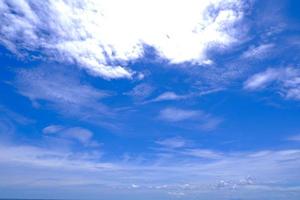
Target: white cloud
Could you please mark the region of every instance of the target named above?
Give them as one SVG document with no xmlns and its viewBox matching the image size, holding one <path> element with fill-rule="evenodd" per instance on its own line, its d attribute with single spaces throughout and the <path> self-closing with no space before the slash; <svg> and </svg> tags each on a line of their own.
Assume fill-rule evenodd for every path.
<svg viewBox="0 0 300 200">
<path fill-rule="evenodd" d="M 156 141 L 156 143 L 164 147 L 169 148 L 178 148 L 185 147 L 187 145 L 187 141 L 185 139 L 178 137 L 174 137 L 172 138 L 168 138 L 161 140 Z"/>
<path fill-rule="evenodd" d="M 293 141 L 300 142 L 300 133 L 299 135 L 295 135 L 288 138 L 288 140 Z"/>
<path fill-rule="evenodd" d="M 174 63 L 190 62 L 208 64 L 212 63 L 206 55 L 207 50 L 213 47 L 225 47 L 237 42 L 240 33 L 235 25 L 243 18 L 244 0 L 208 0 L 204 1 L 192 0 L 167 0 L 163 1 L 155 0 L 151 1 L 131 0 L 122 1 L 118 0 L 95 0 L 75 1 L 67 0 L 33 1 L 25 0 L 17 1 L 5 0 L 0 7 L 1 16 L 0 35 L 0 42 L 11 50 L 28 51 L 40 50 L 51 58 L 65 62 L 75 63 L 95 74 L 108 78 L 132 77 L 134 73 L 129 69 L 121 65 L 129 61 L 142 57 L 144 53 L 143 45 L 148 45 L 154 48 L 160 56 Z"/>
<path fill-rule="evenodd" d="M 194 119 L 201 115 L 202 115 L 201 111 L 189 110 L 180 109 L 176 108 L 167 108 L 160 111 L 159 118 L 163 120 L 173 122 L 177 122 L 186 120 L 190 119 Z"/>
<path fill-rule="evenodd" d="M 109 127 L 110 125 L 106 123 L 108 118 L 113 117 L 113 111 L 106 106 L 101 101 L 102 99 L 109 96 L 109 92 L 100 90 L 89 84 L 85 84 L 80 78 L 75 76 L 71 71 L 63 71 L 59 69 L 41 67 L 41 68 L 18 70 L 16 74 L 16 77 L 13 83 L 16 88 L 18 93 L 30 99 L 34 106 L 38 108 L 42 105 L 47 105 L 43 108 L 55 108 L 60 113 L 68 116 L 87 121 L 94 122 L 94 121 L 98 124 Z"/>
<path fill-rule="evenodd" d="M 94 146 L 98 146 L 96 142 L 92 140 L 93 133 L 90 131 L 86 129 L 79 127 L 72 127 L 72 128 L 65 129 L 63 133 L 64 137 L 71 138 L 76 140 L 85 145 Z"/>
<path fill-rule="evenodd" d="M 275 69 L 269 69 L 264 72 L 256 74 L 248 79 L 244 84 L 244 88 L 249 90 L 253 90 L 260 89 L 265 87 L 270 83 L 276 80 L 280 75 L 280 71 L 279 71 Z"/>
<path fill-rule="evenodd" d="M 55 103 L 76 104 L 85 105 L 91 104 L 102 98 L 107 96 L 106 93 L 96 89 L 89 85 L 84 84 L 80 83 L 80 80 L 75 78 L 71 73 L 66 77 L 64 73 L 59 71 L 51 70 L 42 70 L 46 68 L 39 68 L 41 69 L 25 70 L 21 70 L 17 71 L 17 78 L 15 84 L 20 94 L 21 94 L 29 98 L 33 101 L 42 100 L 47 100 Z"/>
<path fill-rule="evenodd" d="M 198 97 L 207 95 L 218 92 L 224 90 L 224 88 L 214 88 L 210 89 L 203 89 L 203 92 L 200 88 L 200 91 L 196 92 L 191 92 L 184 94 L 180 95 L 172 91 L 168 91 L 164 92 L 157 96 L 149 100 L 143 102 L 144 104 L 151 103 L 166 101 L 173 101 L 186 100 L 186 99 Z"/>
<path fill-rule="evenodd" d="M 45 134 L 51 134 L 56 133 L 63 130 L 64 128 L 63 126 L 57 125 L 51 125 L 46 127 L 41 131 Z"/>
<path fill-rule="evenodd" d="M 132 184 L 131 187 L 134 188 L 139 188 L 141 186 L 134 184 Z"/>
<path fill-rule="evenodd" d="M 279 192 L 281 197 L 283 193 L 287 194 L 291 191 L 299 191 L 298 183 L 299 177 L 300 151 L 297 149 L 273 150 L 248 152 L 230 151 L 232 153 L 220 152 L 210 149 L 182 149 L 178 155 L 172 151 L 168 152 L 174 157 L 166 157 L 157 159 L 153 159 L 153 154 L 148 157 L 144 157 L 147 161 L 143 163 L 129 162 L 123 163 L 116 160 L 113 162 L 103 162 L 101 158 L 98 158 L 97 154 L 87 153 L 88 155 L 77 154 L 74 152 L 64 152 L 27 145 L 5 145 L 1 144 L 0 147 L 0 173 L 1 177 L 0 182 L 0 186 L 8 186 L 25 185 L 42 190 L 43 188 L 51 186 L 51 191 L 55 191 L 62 186 L 66 187 L 70 186 L 74 190 L 78 185 L 82 186 L 99 185 L 105 188 L 110 192 L 131 188 L 141 191 L 151 191 L 152 194 L 159 191 L 165 194 L 176 192 L 183 192 L 187 195 L 195 195 L 202 198 L 203 193 L 210 195 L 214 195 L 221 190 L 225 192 L 232 191 L 243 193 L 242 197 L 245 197 L 245 192 L 252 191 L 257 194 L 262 192 L 275 191 Z M 225 199 L 223 196 L 215 199 Z M 13 176 L 16 172 L 19 176 Z M 91 186 L 87 191 L 91 192 Z"/>
<path fill-rule="evenodd" d="M 222 154 L 215 151 L 214 151 L 207 149 L 188 149 L 184 151 L 183 154 L 187 155 L 201 158 L 214 159 L 220 159 L 222 158 Z"/>
<path fill-rule="evenodd" d="M 265 71 L 254 75 L 247 80 L 244 84 L 244 88 L 248 90 L 257 90 L 262 89 L 272 84 L 278 91 L 282 96 L 288 99 L 300 100 L 300 71 L 298 68 L 294 67 L 288 67 L 286 68 L 272 68 L 268 69 Z"/>
<path fill-rule="evenodd" d="M 211 131 L 217 128 L 223 120 L 220 118 L 211 115 L 211 114 L 203 112 L 202 110 L 195 110 L 183 109 L 171 107 L 169 107 L 161 110 L 158 117 L 159 119 L 167 122 L 171 122 L 176 126 L 186 129 L 192 129 L 206 131 Z"/>
<path fill-rule="evenodd" d="M 215 117 L 208 115 L 206 115 L 203 119 L 202 125 L 201 123 L 200 125 L 200 129 L 207 131 L 209 131 L 213 130 L 220 125 L 223 121 L 223 119 Z"/>
<path fill-rule="evenodd" d="M 7 162 L 19 163 L 36 166 L 39 166 L 47 168 L 59 168 L 62 170 L 68 169 L 69 170 L 75 169 L 88 170 L 95 170 L 97 167 L 105 169 L 106 168 L 110 169 L 115 167 L 111 164 L 107 163 L 95 163 L 90 161 L 91 159 L 95 160 L 100 158 L 98 154 L 89 153 L 88 152 L 89 156 L 81 154 L 76 154 L 75 152 L 65 151 L 60 151 L 51 149 L 47 149 L 28 145 L 9 146 L 1 144 L 0 148 L 1 150 L 0 159 L 2 163 Z"/>
<path fill-rule="evenodd" d="M 138 100 L 142 100 L 150 96 L 154 90 L 154 87 L 149 84 L 143 83 L 136 85 L 132 90 L 124 94 L 129 95 Z"/>
<path fill-rule="evenodd" d="M 92 139 L 93 135 L 93 133 L 89 130 L 79 127 L 65 127 L 58 125 L 52 125 L 48 126 L 43 129 L 43 133 L 46 134 L 56 135 L 63 138 L 76 140 L 78 142 L 84 145 L 84 146 L 93 147 L 98 147 L 100 144 L 96 141 Z"/>
<path fill-rule="evenodd" d="M 253 59 L 261 59 L 266 57 L 273 48 L 274 50 L 275 45 L 273 44 L 262 44 L 256 47 L 252 47 L 250 48 L 245 52 L 243 53 L 242 58 Z"/>
<path fill-rule="evenodd" d="M 35 122 L 36 121 L 32 119 L 15 112 L 1 105 L 0 106 L 0 117 L 5 116 L 5 118 L 7 118 L 12 121 L 18 124 L 25 125 L 30 124 Z"/>
<path fill-rule="evenodd" d="M 165 101 L 172 100 L 178 100 L 187 98 L 189 96 L 177 95 L 176 93 L 172 92 L 165 92 L 161 94 L 150 102 L 154 102 Z"/>
</svg>

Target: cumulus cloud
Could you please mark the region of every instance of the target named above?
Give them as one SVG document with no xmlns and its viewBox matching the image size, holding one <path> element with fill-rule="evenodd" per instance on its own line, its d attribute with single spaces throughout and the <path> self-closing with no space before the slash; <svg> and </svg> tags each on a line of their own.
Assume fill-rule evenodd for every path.
<svg viewBox="0 0 300 200">
<path fill-rule="evenodd" d="M 249 78 L 244 84 L 244 88 L 247 90 L 259 90 L 267 87 L 271 85 L 273 85 L 275 89 L 276 90 L 284 97 L 288 99 L 300 100 L 300 71 L 298 68 L 294 67 L 288 67 L 284 68 L 270 68 L 263 72 L 258 73 Z"/>
<path fill-rule="evenodd" d="M 0 33 L 0 42 L 10 50 L 21 54 L 25 52 L 29 53 L 38 50 L 52 59 L 58 60 L 62 62 L 75 63 L 92 73 L 103 77 L 110 78 L 132 77 L 135 72 L 125 67 L 127 62 L 144 56 L 144 45 L 153 47 L 160 56 L 172 63 L 190 62 L 204 64 L 210 63 L 207 53 L 208 49 L 215 47 L 225 47 L 238 42 L 239 34 L 236 24 L 242 20 L 246 2 L 242 0 L 211 0 L 203 1 L 191 0 L 187 1 L 179 0 L 152 1 L 130 0 L 125 1 L 113 0 L 86 0 L 82 1 L 60 0 L 39 1 L 19 0 L 5 0 L 0 3 L 1 18 Z"/>
</svg>

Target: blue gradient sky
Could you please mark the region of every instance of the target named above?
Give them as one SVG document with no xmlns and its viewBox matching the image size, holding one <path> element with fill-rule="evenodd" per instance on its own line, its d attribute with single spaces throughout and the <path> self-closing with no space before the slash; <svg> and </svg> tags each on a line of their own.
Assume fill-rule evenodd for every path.
<svg viewBox="0 0 300 200">
<path fill-rule="evenodd" d="M 236 0 L 186 1 L 90 0 L 80 1 L 58 0 L 37 1 L 25 0 L 3 0 L 0 4 L 0 198 L 33 198 L 154 200 L 178 199 L 255 200 L 267 199 L 278 200 L 296 200 L 300 198 L 300 46 L 300 2 L 295 0 L 275 1 Z"/>
</svg>

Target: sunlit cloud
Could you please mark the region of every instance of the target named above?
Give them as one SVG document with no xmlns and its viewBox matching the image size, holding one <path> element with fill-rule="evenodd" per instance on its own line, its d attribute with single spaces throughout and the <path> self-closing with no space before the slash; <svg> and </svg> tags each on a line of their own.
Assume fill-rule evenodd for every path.
<svg viewBox="0 0 300 200">
<path fill-rule="evenodd" d="M 108 0 L 97 1 L 93 0 L 77 1 L 48 1 L 36 2 L 24 0 L 20 1 L 5 1 L 1 3 L 0 10 L 3 14 L 0 32 L 0 42 L 13 52 L 32 51 L 41 50 L 43 54 L 48 56 L 52 59 L 70 63 L 76 63 L 93 74 L 108 78 L 131 77 L 136 73 L 126 67 L 126 62 L 144 56 L 144 45 L 152 46 L 161 57 L 172 63 L 188 62 L 210 64 L 206 51 L 214 47 L 224 48 L 238 42 L 239 32 L 236 24 L 243 20 L 244 10 L 247 3 L 243 1 L 222 0 L 204 1 L 199 2 L 195 0 L 186 1 L 176 0 L 169 0 L 162 2 L 157 0 L 147 1 L 130 0 L 128 1 Z"/>
</svg>

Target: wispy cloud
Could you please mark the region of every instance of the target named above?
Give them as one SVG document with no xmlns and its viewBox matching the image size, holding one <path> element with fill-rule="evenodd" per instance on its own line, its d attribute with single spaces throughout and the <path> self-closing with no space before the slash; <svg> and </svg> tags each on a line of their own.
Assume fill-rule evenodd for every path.
<svg viewBox="0 0 300 200">
<path fill-rule="evenodd" d="M 161 94 L 152 100 L 151 102 L 167 101 L 174 100 L 179 100 L 184 99 L 189 97 L 185 95 L 179 95 L 173 92 L 165 92 Z"/>
<path fill-rule="evenodd" d="M 210 159 L 221 159 L 223 155 L 221 153 L 207 149 L 188 149 L 181 153 L 183 153 L 183 154 L 195 157 Z"/>
<path fill-rule="evenodd" d="M 281 71 L 276 69 L 269 69 L 265 71 L 254 75 L 247 80 L 244 84 L 244 88 L 248 90 L 255 90 L 260 89 L 266 87 L 266 86 L 274 81 L 275 81 L 280 77 Z"/>
<path fill-rule="evenodd" d="M 45 134 L 51 134 L 56 133 L 63 130 L 64 128 L 63 126 L 57 125 L 50 125 L 48 126 L 44 128 L 43 128 L 42 132 Z"/>
<path fill-rule="evenodd" d="M 218 87 L 217 88 L 205 89 L 201 90 L 200 88 L 198 92 L 191 92 L 184 94 L 178 94 L 175 92 L 171 91 L 167 91 L 162 93 L 156 97 L 147 101 L 143 102 L 146 104 L 146 103 L 150 103 L 166 101 L 178 101 L 183 100 L 190 99 L 207 95 L 218 92 L 219 92 L 225 89 L 224 88 Z"/>
<path fill-rule="evenodd" d="M 168 148 L 178 148 L 185 147 L 188 143 L 188 141 L 183 138 L 179 137 L 171 137 L 173 138 L 168 138 L 156 141 L 156 143 L 163 147 Z"/>
<path fill-rule="evenodd" d="M 2 145 L 0 146 L 2 152 L 0 156 L 3 164 L 3 162 L 21 163 L 27 165 L 39 166 L 47 168 L 58 168 L 72 170 L 72 169 L 93 170 L 97 169 L 97 167 L 102 168 L 106 168 L 110 169 L 114 166 L 108 163 L 98 164 L 90 160 L 95 160 L 99 159 L 99 154 L 95 154 L 92 152 L 88 153 L 87 151 L 85 154 L 68 151 L 60 151 L 52 149 L 40 148 L 41 147 L 23 145 L 21 146 L 11 146 Z"/>
<path fill-rule="evenodd" d="M 169 108 L 162 109 L 159 114 L 158 118 L 161 120 L 180 126 L 181 123 L 186 123 L 184 128 L 191 129 L 200 129 L 206 131 L 210 131 L 215 129 L 223 120 L 220 118 L 211 115 L 201 110 L 196 110 L 184 109 L 172 107 L 167 107 Z"/>
<path fill-rule="evenodd" d="M 272 50 L 274 50 L 275 45 L 273 44 L 261 44 L 261 45 L 254 47 L 249 48 L 249 49 L 242 54 L 242 58 L 251 59 L 262 59 L 269 55 Z"/>
<path fill-rule="evenodd" d="M 171 122 L 175 122 L 184 121 L 190 119 L 194 119 L 202 115 L 202 112 L 200 111 L 191 110 L 187 110 L 175 108 L 166 108 L 162 110 L 161 109 L 159 116 L 160 119 Z"/>
<path fill-rule="evenodd" d="M 137 100 L 143 100 L 150 96 L 154 91 L 156 89 L 151 85 L 146 83 L 142 83 L 137 85 L 136 85 L 132 90 L 126 93 L 125 94 L 130 96 Z"/>
<path fill-rule="evenodd" d="M 296 135 L 295 135 L 288 137 L 288 140 L 298 142 L 300 142 L 300 134 Z"/>
<path fill-rule="evenodd" d="M 284 68 L 270 68 L 263 72 L 258 73 L 249 78 L 244 84 L 244 88 L 247 90 L 258 90 L 263 89 L 271 85 L 273 85 L 275 90 L 281 94 L 284 97 L 288 99 L 300 100 L 300 71 L 298 68 L 294 67 L 288 67 Z"/>
<path fill-rule="evenodd" d="M 109 78 L 133 77 L 134 72 L 125 67 L 127 61 L 133 60 L 142 57 L 144 53 L 144 44 L 153 47 L 159 55 L 173 63 L 192 62 L 207 64 L 207 50 L 215 46 L 225 47 L 237 42 L 240 34 L 235 25 L 243 19 L 243 14 L 246 7 L 244 1 L 219 0 L 211 1 L 194 1 L 187 2 L 178 0 L 156 1 L 150 1 L 130 0 L 125 2 L 106 0 L 98 1 L 94 0 L 80 1 L 35 1 L 24 0 L 20 1 L 2 1 L 0 8 L 2 15 L 0 37 L 1 43 L 14 52 L 28 52 L 36 50 L 41 50 L 42 54 L 62 62 L 76 63 L 94 74 Z M 156 14 L 153 16 L 154 10 Z"/>
<path fill-rule="evenodd" d="M 278 190 L 281 194 L 291 190 L 299 192 L 299 189 L 291 188 L 291 185 L 297 186 L 297 182 L 299 179 L 298 167 L 300 163 L 300 151 L 296 149 L 271 150 L 263 151 L 244 152 L 238 151 L 227 153 L 217 151 L 210 149 L 184 149 L 179 151 L 183 153 L 169 152 L 175 156 L 165 158 L 163 163 L 160 157 L 159 160 L 148 160 L 142 163 L 107 162 L 103 162 L 96 154 L 88 153 L 88 156 L 83 154 L 77 154 L 73 152 L 64 152 L 52 150 L 47 150 L 42 147 L 5 145 L 1 144 L 0 159 L 1 167 L 13 164 L 14 172 L 19 172 L 18 180 L 8 172 L 0 170 L 1 178 L 0 185 L 8 184 L 5 180 L 10 177 L 9 185 L 25 184 L 34 188 L 38 187 L 41 189 L 48 186 L 52 186 L 52 191 L 62 186 L 73 186 L 71 187 L 90 185 L 100 185 L 112 192 L 118 190 L 123 190 L 128 192 L 128 189 L 133 189 L 141 192 L 145 191 L 158 192 L 165 194 L 177 192 L 199 197 L 205 194 L 210 194 L 214 195 L 220 192 L 233 191 L 237 192 L 254 191 L 254 192 L 263 191 L 267 192 L 271 189 L 273 193 Z M 49 169 L 43 173 L 36 173 L 37 170 Z M 25 166 L 27 174 L 21 173 Z"/>
<path fill-rule="evenodd" d="M 59 104 L 61 103 L 66 104 L 87 105 L 95 104 L 100 99 L 108 95 L 104 92 L 96 89 L 89 85 L 80 83 L 80 80 L 70 74 L 66 75 L 58 70 L 49 70 L 49 71 L 45 68 L 38 68 L 40 69 L 25 70 L 21 70 L 17 71 L 16 76 L 15 84 L 17 88 L 19 93 L 33 101 L 44 100 Z"/>
<path fill-rule="evenodd" d="M 43 67 L 39 68 L 18 70 L 16 73 L 16 77 L 12 84 L 16 87 L 18 93 L 30 99 L 33 105 L 39 109 L 40 105 L 43 109 L 48 107 L 53 108 L 60 113 L 66 116 L 75 117 L 78 119 L 92 122 L 101 120 L 102 121 L 97 124 L 105 126 L 109 126 L 110 122 L 105 119 L 113 117 L 113 111 L 103 104 L 101 100 L 106 97 L 110 96 L 110 93 L 106 91 L 102 91 L 90 85 L 83 82 L 70 71 L 66 71 L 55 68 L 50 68 Z"/>
<path fill-rule="evenodd" d="M 100 145 L 98 142 L 92 139 L 93 135 L 93 134 L 91 131 L 81 127 L 67 127 L 56 125 L 51 125 L 49 126 L 48 126 L 43 129 L 43 133 L 48 135 L 51 136 L 55 135 L 56 136 L 68 139 L 72 139 L 76 141 L 85 146 L 90 147 L 99 147 Z"/>
<path fill-rule="evenodd" d="M 35 122 L 35 120 L 29 118 L 13 111 L 4 107 L 5 106 L 0 105 L 0 118 L 4 117 L 7 118 L 12 121 L 18 124 L 25 125 L 27 125 Z"/>
</svg>

